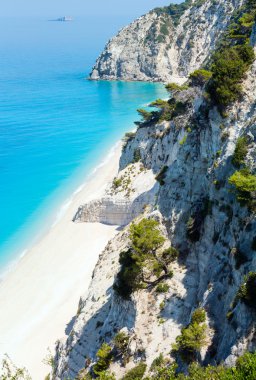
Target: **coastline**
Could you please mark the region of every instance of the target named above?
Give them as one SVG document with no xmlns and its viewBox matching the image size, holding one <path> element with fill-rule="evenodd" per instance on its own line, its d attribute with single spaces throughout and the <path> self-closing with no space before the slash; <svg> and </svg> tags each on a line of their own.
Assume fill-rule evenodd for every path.
<svg viewBox="0 0 256 380">
<path fill-rule="evenodd" d="M 66 324 L 76 315 L 79 298 L 89 286 L 92 273 L 101 252 L 109 240 L 117 233 L 116 226 L 109 226 L 96 223 L 73 223 L 72 219 L 80 205 L 90 200 L 101 196 L 106 186 L 117 173 L 122 144 L 120 140 L 112 149 L 105 160 L 94 169 L 84 185 L 79 187 L 60 209 L 55 221 L 48 230 L 17 262 L 5 276 L 0 283 L 0 306 L 1 310 L 0 319 L 0 359 L 6 352 L 17 366 L 26 366 L 32 376 L 33 380 L 41 380 L 50 372 L 50 368 L 42 362 L 47 355 L 47 347 L 52 351 L 56 340 L 64 336 L 65 332 L 71 327 Z"/>
<path fill-rule="evenodd" d="M 64 185 L 65 195 L 63 195 L 63 186 L 56 191 L 39 210 L 37 210 L 30 222 L 34 224 L 30 229 L 26 225 L 22 232 L 24 238 L 20 239 L 21 232 L 15 236 L 20 245 L 13 247 L 7 249 L 13 252 L 0 269 L 0 285 L 5 278 L 12 272 L 23 258 L 29 253 L 31 249 L 49 233 L 50 229 L 56 225 L 63 216 L 73 201 L 75 196 L 81 192 L 93 180 L 93 176 L 104 166 L 108 165 L 107 164 L 114 155 L 120 144 L 122 144 L 122 140 L 119 139 L 116 143 L 106 150 L 105 155 L 92 166 L 87 174 L 81 166 L 72 178 L 76 183 L 75 188 L 70 180 Z M 43 217 L 39 217 L 43 214 Z"/>
</svg>

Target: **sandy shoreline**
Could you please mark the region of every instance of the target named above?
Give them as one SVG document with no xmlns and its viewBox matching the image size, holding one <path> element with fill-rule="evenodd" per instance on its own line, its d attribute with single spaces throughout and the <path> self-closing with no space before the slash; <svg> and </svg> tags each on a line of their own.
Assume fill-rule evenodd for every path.
<svg viewBox="0 0 256 380">
<path fill-rule="evenodd" d="M 120 142 L 108 157 L 106 161 L 99 167 L 80 191 L 75 193 L 70 203 L 59 219 L 50 229 L 40 241 L 36 243 L 18 263 L 13 270 L 8 273 L 0 284 L 0 359 L 6 352 L 17 365 L 27 367 L 32 376 L 33 380 L 43 380 L 50 370 L 42 361 L 47 354 L 47 348 L 53 349 L 56 340 L 63 337 L 68 323 L 76 314 L 79 298 L 86 290 L 91 280 L 91 275 L 99 255 L 107 243 L 116 233 L 116 227 L 99 224 L 85 223 L 77 224 L 72 222 L 72 218 L 80 205 L 91 199 L 99 197 L 103 192 L 106 186 L 113 178 L 117 172 L 121 148 Z"/>
</svg>

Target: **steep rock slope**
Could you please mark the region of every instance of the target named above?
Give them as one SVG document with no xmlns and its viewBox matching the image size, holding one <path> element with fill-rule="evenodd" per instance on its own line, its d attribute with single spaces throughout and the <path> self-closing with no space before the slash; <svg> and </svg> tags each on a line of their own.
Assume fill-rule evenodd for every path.
<svg viewBox="0 0 256 380">
<path fill-rule="evenodd" d="M 224 31 L 234 10 L 242 4 L 244 0 L 217 0 L 191 1 L 187 0 L 188 7 L 180 17 L 170 15 L 168 8 L 154 10 L 138 19 L 128 26 L 124 28 L 114 37 L 108 43 L 96 63 L 90 75 L 91 79 L 154 81 L 183 81 L 187 78 L 189 73 L 200 67 L 207 59 L 214 48 L 219 35 Z"/>
<path fill-rule="evenodd" d="M 58 343 L 53 374 L 53 379 L 75 378 L 80 371 L 95 361 L 97 352 L 103 342 L 113 344 L 113 338 L 121 330 L 129 336 L 129 362 L 125 367 L 119 357 L 109 366 L 119 380 L 128 369 L 143 359 L 149 366 L 160 353 L 168 356 L 171 347 L 182 328 L 190 322 L 192 312 L 198 307 L 204 307 L 207 312 L 207 342 L 201 351 L 199 360 L 203 363 L 220 362 L 224 360 L 229 364 L 234 364 L 235 359 L 246 350 L 256 348 L 255 321 L 255 311 L 243 302 L 234 300 L 245 275 L 250 271 L 256 271 L 255 239 L 256 223 L 255 214 L 238 202 L 228 179 L 235 169 L 231 162 L 237 140 L 240 136 L 246 136 L 248 140 L 247 165 L 255 172 L 256 153 L 256 62 L 254 62 L 244 82 L 244 94 L 242 99 L 228 108 L 228 117 L 223 118 L 214 106 L 206 111 L 206 104 L 199 87 L 190 88 L 177 95 L 177 101 L 187 101 L 188 106 L 185 114 L 175 117 L 172 121 L 141 126 L 125 146 L 120 162 L 120 174 L 133 165 L 135 151 L 139 151 L 145 173 L 152 179 L 152 172 L 156 175 L 162 172 L 161 186 L 156 185 L 156 196 L 147 201 L 152 203 L 143 209 L 143 217 L 152 217 L 160 222 L 161 230 L 166 239 L 166 245 L 171 244 L 180 251 L 180 259 L 172 265 L 173 277 L 166 281 L 169 288 L 165 294 L 157 293 L 152 289 L 136 291 L 130 300 L 125 300 L 114 292 L 113 285 L 120 267 L 118 260 L 120 253 L 129 247 L 129 227 L 125 228 L 106 248 L 99 260 L 88 293 L 81 299 L 75 323 L 67 341 Z M 194 218 L 196 234 L 188 237 L 188 221 Z M 134 201 L 124 190 L 123 199 Z M 140 175 L 137 171 L 135 177 Z"/>
<path fill-rule="evenodd" d="M 255 300 L 247 299 L 244 276 L 251 272 L 256 274 L 256 223 L 255 214 L 256 192 L 256 60 L 247 71 L 242 84 L 243 92 L 234 102 L 220 110 L 205 91 L 205 87 L 191 82 L 189 86 L 179 88 L 168 105 L 172 112 L 166 119 L 160 118 L 156 121 L 148 119 L 140 123 L 136 132 L 127 136 L 120 161 L 120 172 L 109 186 L 105 197 L 82 206 L 75 218 L 78 222 L 94 221 L 127 224 L 135 217 L 135 225 L 145 218 L 155 220 L 164 239 L 164 248 L 172 247 L 179 252 L 179 257 L 171 262 L 169 274 L 162 279 L 162 289 L 145 283 L 134 291 L 128 300 L 116 290 L 123 264 L 122 255 L 133 248 L 130 225 L 120 229 L 120 233 L 110 242 L 99 259 L 88 291 L 81 299 L 76 317 L 68 339 L 57 343 L 52 379 L 59 380 L 78 378 L 82 380 L 97 361 L 97 353 L 104 342 L 115 352 L 115 336 L 121 332 L 127 337 L 126 358 L 115 354 L 113 360 L 108 363 L 108 368 L 119 379 L 139 362 L 146 363 L 148 371 L 153 360 L 161 354 L 171 360 L 175 357 L 170 351 L 177 338 L 191 322 L 194 310 L 202 307 L 206 313 L 205 325 L 207 337 L 197 353 L 197 360 L 202 364 L 225 362 L 231 366 L 244 351 L 256 349 Z M 230 181 L 233 175 L 240 172 L 254 183 L 249 192 L 242 189 L 239 194 Z M 255 50 L 255 26 L 249 41 Z M 186 369 L 186 364 L 178 358 L 179 369 Z M 245 42 L 243 51 L 250 51 L 249 45 Z M 240 171 L 245 165 L 246 171 Z"/>
</svg>

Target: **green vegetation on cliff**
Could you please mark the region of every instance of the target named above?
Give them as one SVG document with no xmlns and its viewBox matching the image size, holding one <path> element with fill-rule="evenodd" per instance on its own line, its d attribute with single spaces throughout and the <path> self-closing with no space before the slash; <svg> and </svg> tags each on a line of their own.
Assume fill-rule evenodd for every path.
<svg viewBox="0 0 256 380">
<path fill-rule="evenodd" d="M 244 78 L 246 72 L 255 59 L 255 55 L 249 39 L 251 35 L 256 16 L 256 0 L 247 0 L 245 4 L 235 13 L 228 28 L 223 37 L 216 52 L 213 54 L 211 67 L 212 77 L 208 89 L 214 102 L 222 109 L 238 99 L 242 93 L 242 88 L 241 83 Z"/>
<path fill-rule="evenodd" d="M 130 230 L 130 246 L 128 250 L 120 253 L 119 263 L 121 264 L 121 268 L 117 276 L 114 286 L 115 291 L 124 298 L 129 298 L 132 292 L 142 288 L 156 286 L 164 280 L 171 277 L 172 273 L 169 267 L 170 263 L 174 261 L 178 256 L 178 252 L 172 247 L 163 250 L 165 239 L 159 229 L 159 223 L 152 219 L 142 219 L 138 224 L 132 223 Z M 166 288 L 163 284 L 162 287 Z"/>
<path fill-rule="evenodd" d="M 181 330 L 181 334 L 176 338 L 176 344 L 173 345 L 173 351 L 181 355 L 184 360 L 189 361 L 193 360 L 203 347 L 206 342 L 206 327 L 207 327 L 205 323 L 206 319 L 206 314 L 204 310 L 200 308 L 196 309 L 192 315 L 191 322 L 189 325 Z"/>
<path fill-rule="evenodd" d="M 233 165 L 238 168 L 245 163 L 245 160 L 248 150 L 247 146 L 248 142 L 247 141 L 247 137 L 243 136 L 245 137 L 242 137 L 238 138 L 232 160 Z"/>
<path fill-rule="evenodd" d="M 217 103 L 219 107 L 225 107 L 238 99 L 242 92 L 241 82 L 250 66 L 255 58 L 253 48 L 247 44 L 241 45 L 222 48 L 221 50 L 216 52 L 213 56 L 213 62 L 211 66 L 212 77 L 208 88 L 213 100 Z"/>
<path fill-rule="evenodd" d="M 233 367 L 229 368 L 222 365 L 202 367 L 198 363 L 194 362 L 189 366 L 187 374 L 179 373 L 176 372 L 178 364 L 170 362 L 169 358 L 165 358 L 161 353 L 153 362 L 149 370 L 148 375 L 144 376 L 147 368 L 145 363 L 141 362 L 126 373 L 122 380 L 139 380 L 143 379 L 148 380 L 256 380 L 256 353 L 251 353 L 247 352 L 237 360 L 236 365 Z M 116 380 L 115 376 L 107 371 L 102 371 L 96 378 L 100 380 Z M 82 380 L 89 380 L 93 378 L 88 374 L 82 375 L 84 371 L 80 371 L 82 376 L 78 375 L 77 379 Z M 2 380 L 11 380 L 7 377 L 1 377 Z M 22 380 L 24 378 L 20 377 L 16 379 Z M 15 378 L 10 378 L 14 380 Z"/>
<path fill-rule="evenodd" d="M 253 209 L 255 208 L 256 194 L 256 175 L 251 174 L 247 167 L 245 168 L 235 172 L 229 179 L 229 183 L 235 187 L 237 196 L 237 200 L 243 205 L 247 205 L 249 207 Z"/>
<path fill-rule="evenodd" d="M 194 7 L 198 7 L 202 5 L 205 1 L 206 0 L 195 0 L 193 4 L 193 0 L 186 0 L 180 3 L 171 3 L 169 6 L 156 8 L 153 10 L 159 14 L 167 14 L 171 16 L 174 26 L 178 26 L 181 17 L 184 13 L 185 11 L 191 7 L 192 3 Z"/>
<path fill-rule="evenodd" d="M 253 308 L 256 308 L 256 272 L 250 272 L 245 278 L 243 283 L 240 287 L 240 288 L 238 292 L 238 298 L 243 302 L 249 306 Z"/>
</svg>

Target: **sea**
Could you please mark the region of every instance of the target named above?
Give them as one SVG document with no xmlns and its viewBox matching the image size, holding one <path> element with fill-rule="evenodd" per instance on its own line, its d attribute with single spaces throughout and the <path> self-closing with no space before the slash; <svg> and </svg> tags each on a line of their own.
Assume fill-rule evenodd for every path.
<svg viewBox="0 0 256 380">
<path fill-rule="evenodd" d="M 109 37 L 121 27 L 116 20 L 100 20 L 100 26 L 85 18 L 77 18 L 72 22 L 54 22 L 42 17 L 24 19 L 16 18 L 0 19 L 0 213 L 0 275 L 4 275 L 30 247 L 56 220 L 72 195 L 84 184 L 95 168 L 101 164 L 116 143 L 126 132 L 134 129 L 133 121 L 138 120 L 136 109 L 145 106 L 155 98 L 167 97 L 163 84 L 125 82 L 91 81 L 87 79 L 92 65 Z"/>
</svg>

